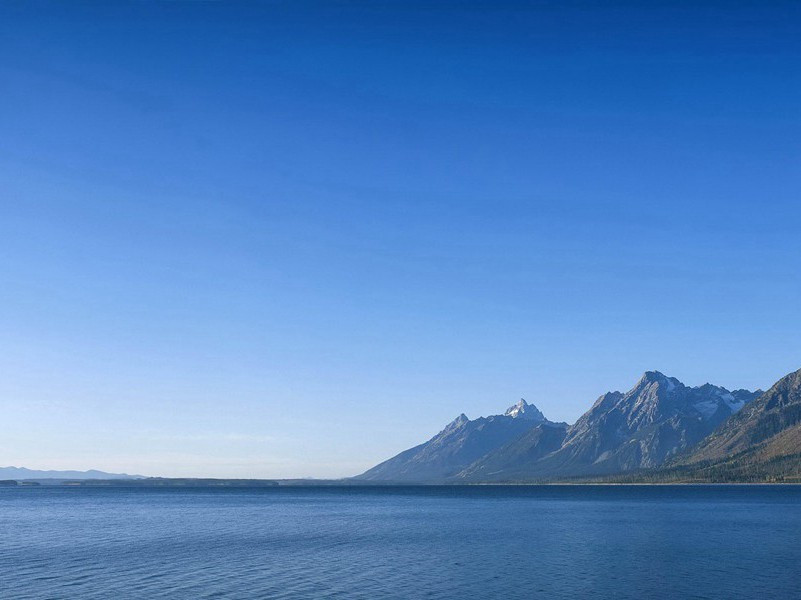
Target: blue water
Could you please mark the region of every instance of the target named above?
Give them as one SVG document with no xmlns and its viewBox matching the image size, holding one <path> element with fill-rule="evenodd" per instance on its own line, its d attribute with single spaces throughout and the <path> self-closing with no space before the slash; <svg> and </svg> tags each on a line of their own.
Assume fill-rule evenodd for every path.
<svg viewBox="0 0 801 600">
<path fill-rule="evenodd" d="M 0 488 L 0 595 L 3 599 L 76 598 L 436 598 L 646 599 L 651 598 L 801 598 L 801 486 L 694 486 L 690 487 L 540 486 L 535 487 L 192 489 L 68 488 Z"/>
</svg>

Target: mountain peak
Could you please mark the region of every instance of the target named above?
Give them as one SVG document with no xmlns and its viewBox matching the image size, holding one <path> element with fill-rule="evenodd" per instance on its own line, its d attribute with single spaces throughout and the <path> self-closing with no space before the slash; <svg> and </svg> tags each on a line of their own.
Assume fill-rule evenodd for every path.
<svg viewBox="0 0 801 600">
<path fill-rule="evenodd" d="M 528 404 L 523 398 L 518 403 L 510 407 L 503 415 L 515 418 L 519 418 L 529 420 L 542 422 L 547 420 L 538 408 L 532 404 Z"/>
<path fill-rule="evenodd" d="M 462 412 L 458 417 L 448 424 L 447 428 L 453 428 L 461 426 L 469 422 L 469 418 Z"/>
<path fill-rule="evenodd" d="M 640 389 L 645 386 L 649 386 L 655 384 L 666 389 L 667 392 L 671 392 L 678 387 L 683 387 L 683 384 L 677 379 L 673 377 L 669 377 L 658 371 L 646 371 L 642 376 L 635 389 Z"/>
<path fill-rule="evenodd" d="M 669 379 L 663 373 L 653 370 L 655 371 L 645 371 L 641 378 L 641 381 L 648 382 L 659 382 Z"/>
</svg>

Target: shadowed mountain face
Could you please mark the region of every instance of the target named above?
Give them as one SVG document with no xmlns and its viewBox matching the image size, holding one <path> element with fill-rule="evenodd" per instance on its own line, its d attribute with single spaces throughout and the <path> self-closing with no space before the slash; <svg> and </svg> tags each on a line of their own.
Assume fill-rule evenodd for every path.
<svg viewBox="0 0 801 600">
<path fill-rule="evenodd" d="M 442 481 L 457 474 L 475 461 L 539 425 L 548 422 L 537 408 L 523 400 L 509 408 L 504 415 L 497 415 L 470 420 L 463 413 L 431 439 L 425 443 L 405 451 L 363 473 L 357 479 L 380 481 Z"/>
<path fill-rule="evenodd" d="M 779 476 L 801 472 L 801 369 L 781 379 L 759 398 L 726 422 L 687 455 L 677 459 L 674 464 L 694 467 L 738 476 Z"/>
<path fill-rule="evenodd" d="M 565 438 L 567 430 L 567 424 L 561 423 L 543 422 L 496 450 L 490 452 L 477 460 L 457 475 L 457 479 L 472 480 L 490 480 L 500 475 L 506 476 L 509 470 L 532 464 L 560 448 Z"/>
</svg>

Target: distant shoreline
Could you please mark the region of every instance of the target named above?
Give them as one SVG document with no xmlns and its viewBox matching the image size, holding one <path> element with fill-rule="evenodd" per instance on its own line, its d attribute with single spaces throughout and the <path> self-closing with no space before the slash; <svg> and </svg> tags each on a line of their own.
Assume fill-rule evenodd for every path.
<svg viewBox="0 0 801 600">
<path fill-rule="evenodd" d="M 103 480 L 97 479 L 78 480 L 38 479 L 0 480 L 0 487 L 73 487 L 106 488 L 110 487 L 131 488 L 261 488 L 311 488 L 315 487 L 356 489 L 363 488 L 418 488 L 435 487 L 446 488 L 481 487 L 561 487 L 572 486 L 618 487 L 651 486 L 657 487 L 678 486 L 768 486 L 801 485 L 801 481 L 679 481 L 661 482 L 579 481 L 519 482 L 481 482 L 459 483 L 431 482 L 362 482 L 346 480 L 287 480 L 193 478 L 147 478 L 130 480 L 118 479 Z"/>
</svg>

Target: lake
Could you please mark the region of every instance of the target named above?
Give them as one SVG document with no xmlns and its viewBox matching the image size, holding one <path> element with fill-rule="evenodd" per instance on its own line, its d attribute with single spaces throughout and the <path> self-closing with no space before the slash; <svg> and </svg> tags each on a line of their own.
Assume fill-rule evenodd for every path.
<svg viewBox="0 0 801 600">
<path fill-rule="evenodd" d="M 683 598 L 801 598 L 801 486 L 510 486 L 429 487 L 111 488 L 43 486 L 0 488 L 0 595 L 3 599 L 78 598 L 422 598 L 445 599 L 481 598 L 606 599 Z"/>
</svg>

